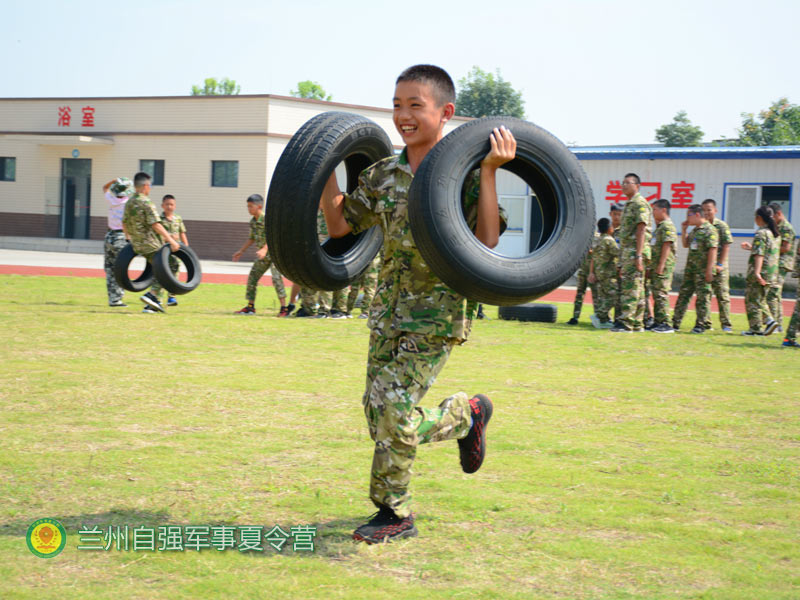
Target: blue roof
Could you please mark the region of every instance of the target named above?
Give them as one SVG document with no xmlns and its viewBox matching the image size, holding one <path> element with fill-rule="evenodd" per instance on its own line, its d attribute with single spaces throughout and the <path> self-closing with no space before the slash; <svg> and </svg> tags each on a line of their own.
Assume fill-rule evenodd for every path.
<svg viewBox="0 0 800 600">
<path fill-rule="evenodd" d="M 790 146 L 764 146 L 742 147 L 720 146 L 680 147 L 646 146 L 615 146 L 573 147 L 569 149 L 581 160 L 603 160 L 626 159 L 630 160 L 641 159 L 649 160 L 658 159 L 683 160 L 688 159 L 793 159 L 800 158 L 800 144 Z"/>
</svg>

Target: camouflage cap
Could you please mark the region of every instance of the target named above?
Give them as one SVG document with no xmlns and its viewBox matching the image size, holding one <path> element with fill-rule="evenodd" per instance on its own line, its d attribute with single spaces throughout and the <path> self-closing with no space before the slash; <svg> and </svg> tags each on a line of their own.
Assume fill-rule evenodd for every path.
<svg viewBox="0 0 800 600">
<path fill-rule="evenodd" d="M 121 177 L 116 179 L 116 180 L 110 187 L 111 192 L 118 197 L 124 197 L 132 195 L 134 189 L 132 180 L 125 177 Z"/>
</svg>

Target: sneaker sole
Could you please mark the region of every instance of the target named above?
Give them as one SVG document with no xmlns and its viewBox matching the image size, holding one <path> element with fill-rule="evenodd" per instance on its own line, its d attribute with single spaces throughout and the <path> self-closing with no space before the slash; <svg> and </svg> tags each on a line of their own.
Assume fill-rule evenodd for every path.
<svg viewBox="0 0 800 600">
<path fill-rule="evenodd" d="M 145 296 L 140 296 L 140 300 L 155 310 L 159 312 L 165 312 L 163 307 L 160 304 Z"/>
<path fill-rule="evenodd" d="M 765 336 L 768 336 L 775 332 L 775 331 L 778 327 L 778 323 L 776 321 L 772 321 L 772 323 L 766 327 L 765 326 L 764 332 L 763 332 Z"/>
<path fill-rule="evenodd" d="M 379 538 L 374 538 L 367 536 L 363 536 L 356 533 L 353 534 L 353 540 L 359 542 L 363 541 L 369 545 L 385 543 L 390 543 L 395 540 L 404 538 L 417 537 L 419 532 L 414 524 L 412 527 L 404 530 L 392 536 L 386 536 Z"/>
<path fill-rule="evenodd" d="M 473 397 L 485 401 L 485 410 L 483 422 L 479 431 L 480 441 L 480 462 L 473 469 L 471 464 L 466 468 L 464 464 L 464 458 L 460 455 L 462 469 L 465 473 L 472 474 L 478 471 L 481 467 L 485 459 L 486 453 L 486 429 L 493 414 L 493 404 L 489 398 L 482 394 L 477 394 Z M 468 449 L 468 454 L 471 454 L 472 450 Z"/>
</svg>

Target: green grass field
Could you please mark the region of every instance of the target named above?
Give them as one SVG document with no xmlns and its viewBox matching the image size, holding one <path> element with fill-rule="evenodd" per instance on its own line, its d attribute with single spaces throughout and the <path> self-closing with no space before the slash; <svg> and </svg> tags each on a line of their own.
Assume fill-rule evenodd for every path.
<svg viewBox="0 0 800 600">
<path fill-rule="evenodd" d="M 372 448 L 361 409 L 367 336 L 365 322 L 276 319 L 274 291 L 261 288 L 259 317 L 236 317 L 229 313 L 242 306 L 243 286 L 204 284 L 167 315 L 143 315 L 135 295 L 128 294 L 128 309 L 108 309 L 102 279 L 0 276 L 0 598 L 364 598 L 787 599 L 800 597 L 800 377 L 800 353 L 780 347 L 779 336 L 749 339 L 716 331 L 703 335 L 616 335 L 584 325 L 565 327 L 570 308 L 560 305 L 559 325 L 529 324 L 496 320 L 476 322 L 470 342 L 456 350 L 423 404 L 432 405 L 456 390 L 489 393 L 495 404 L 487 460 L 479 474 L 462 474 L 454 442 L 421 447 L 412 482 L 420 537 L 384 546 L 355 545 L 349 535 L 373 510 L 366 496 Z M 79 528 L 95 524 L 103 526 L 273 525 L 318 527 L 314 552 L 266 549 L 261 553 L 227 551 L 141 552 L 77 550 Z M 24 542 L 28 525 L 42 516 L 60 520 L 68 531 L 65 551 L 49 560 L 33 556 Z M 745 328 L 744 316 L 736 315 L 734 327 Z"/>
</svg>

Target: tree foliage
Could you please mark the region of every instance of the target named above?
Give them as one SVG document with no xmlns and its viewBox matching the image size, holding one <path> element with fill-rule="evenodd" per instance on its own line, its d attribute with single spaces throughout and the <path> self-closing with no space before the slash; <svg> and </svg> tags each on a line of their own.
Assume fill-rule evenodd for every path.
<svg viewBox="0 0 800 600">
<path fill-rule="evenodd" d="M 305 80 L 297 83 L 297 90 L 290 91 L 290 93 L 293 97 L 315 99 L 326 101 L 331 101 L 332 96 L 327 94 L 323 88 L 316 82 Z"/>
<path fill-rule="evenodd" d="M 800 145 L 800 106 L 789 103 L 788 98 L 780 98 L 767 109 L 761 111 L 757 117 L 752 113 L 742 113 L 742 127 L 738 131 L 739 135 L 738 144 L 744 146 Z"/>
<path fill-rule="evenodd" d="M 524 119 L 524 105 L 521 92 L 514 90 L 511 84 L 502 78 L 498 69 L 495 74 L 486 72 L 475 65 L 467 76 L 459 80 L 458 84 L 459 88 L 456 101 L 456 115 L 472 117 L 497 116 L 511 116 Z"/>
<path fill-rule="evenodd" d="M 686 111 L 680 110 L 676 114 L 672 122 L 661 126 L 656 130 L 655 137 L 657 141 L 662 143 L 668 147 L 680 147 L 697 146 L 701 145 L 701 141 L 704 133 L 700 127 L 693 125 L 687 115 Z"/>
<path fill-rule="evenodd" d="M 193 85 L 191 91 L 191 95 L 195 96 L 202 95 L 238 95 L 241 90 L 240 86 L 233 80 L 225 78 L 218 80 L 214 78 L 205 78 L 203 88 Z"/>
</svg>

